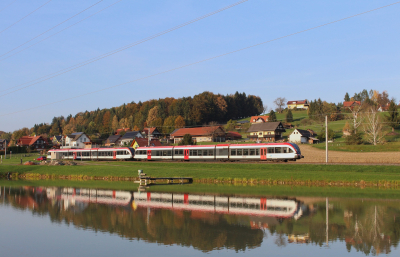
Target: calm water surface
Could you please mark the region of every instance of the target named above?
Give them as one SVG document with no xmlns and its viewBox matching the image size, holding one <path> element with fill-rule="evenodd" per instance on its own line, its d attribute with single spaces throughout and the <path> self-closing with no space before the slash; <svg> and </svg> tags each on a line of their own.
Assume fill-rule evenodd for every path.
<svg viewBox="0 0 400 257">
<path fill-rule="evenodd" d="M 135 255 L 152 256 L 156 254 L 164 256 L 236 255 L 305 256 L 356 256 L 381 255 L 400 256 L 399 244 L 400 236 L 400 200 L 378 200 L 311 197 L 278 197 L 268 196 L 191 194 L 175 193 L 157 193 L 76 188 L 36 187 L 0 187 L 0 256 L 81 256 L 85 255 L 108 256 L 131 256 Z"/>
</svg>

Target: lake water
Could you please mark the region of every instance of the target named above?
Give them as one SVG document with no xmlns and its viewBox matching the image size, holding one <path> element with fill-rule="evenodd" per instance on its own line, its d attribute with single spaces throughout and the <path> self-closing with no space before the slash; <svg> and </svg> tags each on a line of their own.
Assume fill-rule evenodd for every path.
<svg viewBox="0 0 400 257">
<path fill-rule="evenodd" d="M 24 186 L 26 187 L 0 187 L 0 256 L 156 256 L 195 256 L 208 255 L 229 256 L 233 255 L 306 256 L 354 256 L 381 255 L 400 256 L 399 244 L 400 236 L 400 200 L 384 200 L 316 197 L 276 197 L 269 195 L 232 195 L 197 193 L 177 193 L 122 191 L 96 189 L 44 187 Z"/>
</svg>

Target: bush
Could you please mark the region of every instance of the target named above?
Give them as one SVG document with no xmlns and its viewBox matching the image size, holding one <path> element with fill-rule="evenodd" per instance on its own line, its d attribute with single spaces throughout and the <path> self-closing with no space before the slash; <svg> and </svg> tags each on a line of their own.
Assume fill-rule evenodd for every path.
<svg viewBox="0 0 400 257">
<path fill-rule="evenodd" d="M 351 131 L 351 134 L 345 137 L 345 143 L 348 145 L 359 145 L 363 143 L 362 136 L 363 135 L 359 132 Z"/>
<path fill-rule="evenodd" d="M 183 138 L 179 143 L 178 145 L 194 145 L 196 144 L 193 140 L 191 135 L 189 134 L 185 134 Z"/>
<path fill-rule="evenodd" d="M 308 118 L 305 118 L 300 121 L 300 125 L 305 126 L 314 124 L 313 123 L 313 121 L 312 120 Z"/>
</svg>

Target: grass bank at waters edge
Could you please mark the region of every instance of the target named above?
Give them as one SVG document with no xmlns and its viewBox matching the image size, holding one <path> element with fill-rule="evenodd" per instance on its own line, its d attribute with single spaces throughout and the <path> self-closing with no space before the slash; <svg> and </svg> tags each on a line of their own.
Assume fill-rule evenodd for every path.
<svg viewBox="0 0 400 257">
<path fill-rule="evenodd" d="M 389 188 L 368 188 L 364 189 L 356 187 L 317 187 L 313 186 L 309 187 L 305 186 L 271 186 L 267 185 L 261 186 L 247 186 L 239 185 L 193 184 L 191 185 L 164 185 L 152 186 L 145 190 L 152 192 L 181 193 L 204 194 L 229 195 L 261 196 L 263 197 L 313 197 L 317 198 L 322 197 L 349 198 L 380 199 L 400 200 L 400 190 Z M 33 180 L 35 181 L 20 180 L 14 181 L 0 180 L 0 187 L 18 187 L 22 186 L 43 187 L 63 187 L 82 188 L 103 189 L 116 190 L 137 191 L 138 184 L 130 182 L 84 181 L 54 180 Z"/>
<path fill-rule="evenodd" d="M 238 178 L 242 179 L 283 180 L 306 181 L 323 181 L 327 182 L 334 181 L 353 182 L 362 180 L 366 182 L 393 181 L 400 182 L 400 166 L 388 166 L 346 165 L 319 165 L 277 164 L 263 163 L 259 164 L 243 163 L 183 163 L 135 162 L 115 162 L 111 163 L 101 162 L 78 166 L 57 166 L 37 165 L 33 166 L 13 165 L 0 165 L 0 175 L 4 175 L 7 172 L 22 174 L 31 173 L 53 175 L 57 176 L 62 175 L 102 176 L 125 177 L 137 177 L 137 170 L 142 169 L 147 174 L 154 177 L 192 177 L 195 179 L 233 179 Z"/>
</svg>

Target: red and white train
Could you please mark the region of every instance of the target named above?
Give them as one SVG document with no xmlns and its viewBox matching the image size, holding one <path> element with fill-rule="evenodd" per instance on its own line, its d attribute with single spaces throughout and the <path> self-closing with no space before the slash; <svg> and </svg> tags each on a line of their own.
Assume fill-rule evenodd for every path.
<svg viewBox="0 0 400 257">
<path fill-rule="evenodd" d="M 297 159 L 304 158 L 301 154 L 300 148 L 296 144 L 290 143 L 260 143 L 256 144 L 230 144 L 208 145 L 171 146 L 151 147 L 140 147 L 136 149 L 134 158 L 138 160 L 182 160 L 186 161 L 195 160 L 202 160 L 207 161 L 211 160 L 228 161 L 226 160 L 234 161 L 245 160 L 260 161 L 272 161 L 276 160 L 281 161 L 296 161 Z"/>
<path fill-rule="evenodd" d="M 81 149 L 71 149 L 49 150 L 48 159 L 84 160 L 145 160 L 149 161 L 164 160 L 199 161 L 199 160 L 208 161 L 216 160 L 219 161 L 237 161 L 241 160 L 258 161 L 296 161 L 297 159 L 304 158 L 301 154 L 300 148 L 296 144 L 290 143 L 261 143 L 257 144 L 230 144 L 208 145 L 196 145 L 178 146 L 140 147 L 135 150 L 127 147 L 121 148 L 103 148 Z"/>
</svg>

